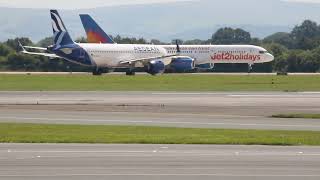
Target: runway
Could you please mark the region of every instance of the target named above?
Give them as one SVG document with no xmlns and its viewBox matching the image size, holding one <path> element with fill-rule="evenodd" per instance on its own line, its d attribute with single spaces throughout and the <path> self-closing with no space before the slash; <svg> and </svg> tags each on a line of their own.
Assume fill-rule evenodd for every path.
<svg viewBox="0 0 320 180">
<path fill-rule="evenodd" d="M 199 72 L 195 73 L 170 73 L 170 75 L 214 75 L 214 76 L 218 75 L 229 76 L 227 75 L 235 76 L 233 75 L 240 76 L 245 76 L 249 75 L 258 76 L 277 76 L 277 73 L 253 73 L 255 72 L 249 73 L 245 72 L 235 73 L 228 73 L 214 72 L 206 73 Z M 0 72 L 0 75 L 87 75 L 92 76 L 92 72 Z M 319 76 L 320 74 L 320 73 L 289 73 L 286 75 L 303 76 Z M 125 75 L 125 72 L 113 72 L 104 74 L 102 74 L 106 76 L 111 75 Z M 144 72 L 136 72 L 136 75 L 149 75 L 148 73 Z"/>
<path fill-rule="evenodd" d="M 38 180 L 64 179 L 69 180 L 78 179 L 89 179 L 94 180 L 99 179 L 118 180 L 122 179 L 143 180 L 155 179 L 178 180 L 199 179 L 203 180 L 210 179 L 238 180 L 257 179 L 262 180 L 277 179 L 281 180 L 310 179 L 320 179 L 320 147 L 299 147 L 235 146 L 183 145 L 93 145 L 71 144 L 0 144 L 0 179 L 17 180 L 23 179 Z"/>
<path fill-rule="evenodd" d="M 182 127 L 217 128 L 250 129 L 268 129 L 291 130 L 320 130 L 320 120 L 316 119 L 285 119 L 269 118 L 270 115 L 281 113 L 320 113 L 320 93 L 316 92 L 294 93 L 269 92 L 217 93 L 203 93 L 193 92 L 189 93 L 163 92 L 0 92 L 0 122 L 18 122 L 72 124 L 101 124 L 138 125 Z"/>
<path fill-rule="evenodd" d="M 266 146 L 227 146 L 205 145 L 127 145 L 65 144 L 0 144 L 0 179 L 13 180 L 51 180 L 55 179 L 70 180 L 98 180 L 102 179 L 115 180 L 129 179 L 136 180 L 192 180 L 196 179 L 203 180 L 219 179 L 228 180 L 245 180 L 252 179 L 267 180 L 271 179 L 282 180 L 296 180 L 301 179 L 316 180 L 320 179 L 320 147 L 288 147 Z M 97 124 L 142 125 L 178 127 L 253 129 L 313 130 L 320 131 L 320 119 L 274 119 L 267 116 L 279 113 L 320 113 L 320 92 L 296 92 L 292 93 L 282 92 L 229 92 L 225 93 L 175 92 L 0 92 L 0 122 L 22 122 L 60 124 Z"/>
</svg>

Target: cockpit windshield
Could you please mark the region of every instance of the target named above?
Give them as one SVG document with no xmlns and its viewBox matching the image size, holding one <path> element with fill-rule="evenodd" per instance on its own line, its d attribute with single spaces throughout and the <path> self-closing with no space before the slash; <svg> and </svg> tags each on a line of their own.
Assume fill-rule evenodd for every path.
<svg viewBox="0 0 320 180">
<path fill-rule="evenodd" d="M 260 54 L 265 54 L 269 52 L 264 50 L 263 51 L 259 51 Z"/>
</svg>

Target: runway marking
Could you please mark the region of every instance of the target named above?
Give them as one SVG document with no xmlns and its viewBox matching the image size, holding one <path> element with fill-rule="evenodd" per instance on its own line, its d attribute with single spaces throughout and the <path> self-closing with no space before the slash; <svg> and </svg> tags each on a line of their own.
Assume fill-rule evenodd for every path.
<svg viewBox="0 0 320 180">
<path fill-rule="evenodd" d="M 280 124 L 268 124 L 248 123 L 210 123 L 200 122 L 180 121 L 146 121 L 140 120 L 142 121 L 126 120 L 104 120 L 98 119 L 94 120 L 78 119 L 61 119 L 41 118 L 34 118 L 14 117 L 0 117 L 10 120 L 32 120 L 53 121 L 63 121 L 84 122 L 95 122 L 124 123 L 139 123 L 160 124 L 179 124 L 184 125 L 188 124 L 195 125 L 219 125 L 240 126 L 262 126 L 266 128 L 267 127 L 293 127 L 308 128 L 312 128 L 312 129 L 316 128 L 320 128 L 320 125 L 304 125 L 286 124 L 288 125 Z"/>
<path fill-rule="evenodd" d="M 301 94 L 320 94 L 320 92 L 298 92 Z"/>
<path fill-rule="evenodd" d="M 112 154 L 113 157 L 115 153 L 116 154 L 121 154 L 122 157 L 124 153 L 141 154 L 146 155 L 146 153 L 152 154 L 157 153 L 157 155 L 172 155 L 176 156 L 180 154 L 181 155 L 187 155 L 218 156 L 320 156 L 320 154 L 314 153 L 289 152 L 276 153 L 274 152 L 252 152 L 254 153 L 248 152 L 237 152 L 215 153 L 210 153 L 210 151 L 160 151 L 156 150 L 138 151 L 53 151 L 47 150 L 49 151 L 43 150 L 13 150 L 9 153 L 86 153 L 84 154 L 93 153 L 107 153 Z M 43 157 L 63 157 L 61 156 L 40 156 Z M 135 156 L 139 156 L 141 155 L 137 155 Z"/>
<path fill-rule="evenodd" d="M 173 113 L 175 114 L 168 113 L 166 117 L 170 117 L 175 116 L 173 117 L 180 116 L 185 116 L 189 117 L 191 116 L 195 116 L 198 118 L 199 116 L 203 117 L 207 117 L 224 118 L 261 118 L 261 117 L 265 118 L 265 116 L 251 115 L 234 115 L 216 114 L 207 114 L 183 113 Z M 108 112 L 108 114 L 117 115 L 126 115 L 129 113 L 127 112 Z M 151 112 L 147 112 L 147 115 L 164 115 L 163 113 Z M 68 115 L 68 117 L 75 118 L 83 117 L 84 116 L 74 115 Z M 136 114 L 140 115 L 142 113 L 140 112 L 128 112 L 131 114 Z M 0 118 L 12 118 L 10 117 L 0 116 Z M 89 117 L 92 118 L 97 113 L 92 113 L 92 116 Z M 5 113 L 9 111 L 7 110 L 3 111 L 5 112 Z M 26 117 L 20 117 L 23 118 L 28 118 Z M 12 117 L 15 118 L 19 118 L 17 117 Z M 0 112 L 2 111 L 0 108 Z M 315 109 L 318 110 L 318 108 Z M 31 110 L 34 111 L 36 110 Z M 37 118 L 39 117 L 34 117 Z M 185 117 L 180 117 L 183 118 Z"/>
<path fill-rule="evenodd" d="M 252 95 L 248 94 L 240 94 L 236 95 L 226 95 L 229 97 L 253 97 L 270 98 L 274 97 L 281 98 L 320 98 L 320 96 L 306 96 L 301 94 L 297 94 L 291 95 L 286 94 L 280 95 L 282 94 L 276 95 L 269 94 L 261 95 L 263 94 L 258 95 L 257 93 L 257 95 L 251 94 Z"/>
<path fill-rule="evenodd" d="M 172 92 L 170 93 L 151 93 L 151 95 L 226 95 L 228 94 L 218 93 L 212 93 L 206 92 L 208 93 L 202 92 L 204 93 L 198 92 L 193 92 L 195 93 L 187 92 L 183 93 L 182 91 L 182 93 L 176 92 Z"/>
<path fill-rule="evenodd" d="M 64 170 L 68 169 L 77 170 L 168 170 L 168 168 L 148 168 L 144 167 L 140 168 L 124 168 L 118 167 L 120 168 L 101 167 L 82 167 L 84 168 L 79 167 L 73 168 L 75 167 L 56 167 L 53 169 L 58 170 Z M 287 170 L 287 168 L 285 167 L 264 168 L 248 167 L 242 167 L 238 168 L 229 168 L 229 170 L 269 170 L 280 171 Z M 214 167 L 210 168 L 205 167 L 193 168 L 179 168 L 171 167 L 170 170 L 224 170 L 227 168 L 223 167 L 219 168 Z M 52 167 L 34 167 L 34 169 L 43 170 L 52 169 Z M 311 168 L 309 167 L 308 167 L 307 170 L 312 171 L 316 171 L 320 169 L 316 167 Z M 297 171 L 301 170 L 301 167 L 293 167 L 295 171 Z M 10 168 L 6 167 L 1 167 L 1 170 L 10 170 Z M 18 169 L 32 169 L 29 167 L 21 167 Z"/>
</svg>

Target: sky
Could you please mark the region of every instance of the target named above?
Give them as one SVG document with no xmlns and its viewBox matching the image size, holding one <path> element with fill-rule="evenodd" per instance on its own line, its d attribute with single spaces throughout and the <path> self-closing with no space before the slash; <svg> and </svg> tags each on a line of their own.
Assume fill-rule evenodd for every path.
<svg viewBox="0 0 320 180">
<path fill-rule="evenodd" d="M 196 1 L 194 0 L 66 0 L 14 0 L 0 0 L 0 6 L 3 7 L 27 8 L 48 8 L 69 9 L 78 9 L 93 8 L 97 7 L 114 6 L 123 5 L 142 4 L 163 3 L 177 2 L 186 1 Z"/>
<path fill-rule="evenodd" d="M 320 0 L 281 0 L 284 1 L 291 2 L 295 2 L 308 3 L 320 3 Z"/>
<path fill-rule="evenodd" d="M 196 0 L 66 0 L 13 0 L 0 0 L 0 6 L 3 7 L 27 8 L 44 8 L 49 9 L 47 8 L 69 9 L 82 9 L 109 6 L 125 5 L 140 4 L 164 3 L 187 1 L 198 1 Z M 320 3 L 320 0 L 278 0 L 281 1 L 291 2 L 314 3 Z M 267 0 L 256 0 L 259 1 L 269 1 Z"/>
</svg>

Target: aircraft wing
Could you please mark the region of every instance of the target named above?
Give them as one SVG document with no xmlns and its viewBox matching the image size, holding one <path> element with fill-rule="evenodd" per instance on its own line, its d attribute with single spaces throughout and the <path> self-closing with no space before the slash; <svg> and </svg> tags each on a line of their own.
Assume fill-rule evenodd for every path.
<svg viewBox="0 0 320 180">
<path fill-rule="evenodd" d="M 144 64 L 149 62 L 153 60 L 162 59 L 170 57 L 179 56 L 176 54 L 172 55 L 166 55 L 162 56 L 150 57 L 146 58 L 134 59 L 125 61 L 121 61 L 120 64 L 134 64 L 139 62 Z"/>
<path fill-rule="evenodd" d="M 27 46 L 23 46 L 24 48 L 31 49 L 41 50 L 46 51 L 47 49 L 48 48 L 39 47 Z"/>
<path fill-rule="evenodd" d="M 55 55 L 57 54 L 44 53 L 40 53 L 25 51 L 26 50 L 22 51 L 22 53 L 32 55 L 36 55 L 43 56 L 51 58 L 62 58 L 62 57 Z"/>
<path fill-rule="evenodd" d="M 26 48 L 34 49 L 43 50 L 44 48 L 39 47 L 23 46 L 20 42 L 19 40 L 19 45 L 22 49 L 23 51 L 21 52 L 25 54 L 34 55 L 43 56 L 51 58 L 60 58 L 62 57 L 55 55 L 57 54 L 45 53 L 40 53 L 34 52 L 30 52 L 25 49 Z M 46 47 L 45 50 L 47 50 Z"/>
</svg>

